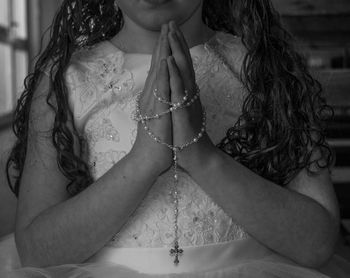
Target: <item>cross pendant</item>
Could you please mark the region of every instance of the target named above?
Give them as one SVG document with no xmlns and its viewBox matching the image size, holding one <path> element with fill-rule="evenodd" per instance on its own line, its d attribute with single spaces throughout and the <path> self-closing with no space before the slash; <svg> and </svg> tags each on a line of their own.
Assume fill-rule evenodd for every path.
<svg viewBox="0 0 350 278">
<path fill-rule="evenodd" d="M 175 247 L 170 250 L 170 254 L 171 256 L 175 256 L 174 263 L 176 265 L 180 264 L 179 263 L 179 255 L 182 255 L 183 253 L 183 249 L 179 248 L 179 245 L 177 241 L 176 241 L 174 246 Z"/>
</svg>

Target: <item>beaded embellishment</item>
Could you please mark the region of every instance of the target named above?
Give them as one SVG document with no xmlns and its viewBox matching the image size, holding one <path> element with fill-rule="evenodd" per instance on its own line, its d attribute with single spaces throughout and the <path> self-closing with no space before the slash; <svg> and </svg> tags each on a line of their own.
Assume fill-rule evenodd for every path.
<svg viewBox="0 0 350 278">
<path fill-rule="evenodd" d="M 193 105 L 198 99 L 199 101 L 200 91 L 198 86 L 196 86 L 196 91 L 190 100 L 188 97 L 189 95 L 187 90 L 184 91 L 185 95 L 181 102 L 173 103 L 175 102 L 170 102 L 158 96 L 158 89 L 154 89 L 153 94 L 157 101 L 170 105 L 169 109 L 157 114 L 151 115 L 142 115 L 140 109 L 140 97 L 142 92 L 138 93 L 136 104 L 136 112 L 134 118 L 135 121 L 141 122 L 145 130 L 150 137 L 155 141 L 160 144 L 164 145 L 173 151 L 173 163 L 174 183 L 173 188 L 171 194 L 173 198 L 174 206 L 174 242 L 173 248 L 170 249 L 170 255 L 175 257 L 174 260 L 174 264 L 177 265 L 179 264 L 179 256 L 183 254 L 184 250 L 180 248 L 179 244 L 178 227 L 178 220 L 179 214 L 178 205 L 179 201 L 178 182 L 178 153 L 193 144 L 197 143 L 204 133 L 206 129 L 206 114 L 203 108 L 202 122 L 202 126 L 200 130 L 197 135 L 191 140 L 181 145 L 175 145 L 169 144 L 163 141 L 156 135 L 152 131 L 146 122 L 157 119 L 167 114 L 176 112 L 178 109 L 182 109 Z"/>
</svg>

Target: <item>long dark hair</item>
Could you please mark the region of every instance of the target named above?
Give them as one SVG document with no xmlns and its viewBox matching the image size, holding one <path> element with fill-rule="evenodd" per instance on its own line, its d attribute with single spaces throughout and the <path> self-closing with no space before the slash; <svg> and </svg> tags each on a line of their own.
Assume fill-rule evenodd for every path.
<svg viewBox="0 0 350 278">
<path fill-rule="evenodd" d="M 326 141 L 324 131 L 324 121 L 329 115 L 330 110 L 321 95 L 321 86 L 308 72 L 305 61 L 293 48 L 290 34 L 282 27 L 278 13 L 274 9 L 269 0 L 226 0 L 220 1 L 204 0 L 203 9 L 203 21 L 214 30 L 223 31 L 239 35 L 247 51 L 241 73 L 241 80 L 248 93 L 243 105 L 242 114 L 236 124 L 228 130 L 227 134 L 218 147 L 258 174 L 284 187 L 300 170 L 306 168 L 311 173 L 330 167 L 333 161 L 333 154 Z M 14 193 L 18 195 L 27 148 L 29 126 L 28 117 L 34 92 L 44 70 L 50 69 L 51 88 L 47 98 L 47 103 L 55 113 L 55 119 L 52 131 L 52 142 L 57 151 L 57 161 L 61 172 L 71 181 L 66 188 L 71 195 L 78 194 L 93 182 L 87 163 L 81 159 L 81 152 L 74 151 L 75 138 L 80 138 L 75 127 L 69 129 L 69 122 L 74 122 L 72 113 L 69 108 L 64 76 L 72 55 L 77 50 L 111 38 L 117 34 L 123 25 L 122 12 L 114 7 L 114 0 L 65 0 L 57 14 L 51 28 L 51 40 L 36 64 L 34 72 L 28 76 L 25 82 L 25 90 L 18 102 L 13 127 L 17 140 L 7 163 L 7 173 L 10 186 Z M 11 169 L 16 171 L 17 175 L 11 178 Z M 312 156 L 317 152 L 323 155 Z"/>
</svg>

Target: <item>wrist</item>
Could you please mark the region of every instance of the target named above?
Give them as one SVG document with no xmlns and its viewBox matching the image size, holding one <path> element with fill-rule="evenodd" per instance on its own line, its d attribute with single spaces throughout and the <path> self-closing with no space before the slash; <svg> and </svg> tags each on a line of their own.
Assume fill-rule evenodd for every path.
<svg viewBox="0 0 350 278">
<path fill-rule="evenodd" d="M 194 177 L 198 172 L 202 175 L 204 173 L 210 173 L 212 169 L 216 167 L 221 163 L 222 157 L 220 153 L 221 152 L 211 141 L 208 135 L 204 135 L 198 143 L 191 146 L 187 149 L 185 149 L 181 159 L 181 166 L 189 172 Z"/>
<path fill-rule="evenodd" d="M 163 172 L 162 167 L 160 164 L 152 159 L 152 155 L 144 151 L 135 151 L 133 148 L 128 154 L 128 158 L 129 158 L 132 164 L 139 173 L 143 173 L 150 176 L 157 177 Z"/>
</svg>

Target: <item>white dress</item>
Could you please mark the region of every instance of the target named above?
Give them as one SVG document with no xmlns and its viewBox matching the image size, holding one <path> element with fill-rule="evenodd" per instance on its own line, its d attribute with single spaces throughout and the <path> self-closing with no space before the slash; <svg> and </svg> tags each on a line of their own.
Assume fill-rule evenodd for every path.
<svg viewBox="0 0 350 278">
<path fill-rule="evenodd" d="M 180 264 L 175 266 L 169 252 L 173 242 L 173 208 L 169 192 L 173 182 L 171 170 L 159 177 L 142 203 L 122 229 L 98 252 L 83 264 L 52 267 L 46 269 L 30 268 L 20 268 L 12 234 L 0 241 L 0 277 L 126 277 L 249 277 L 264 278 L 270 277 L 297 278 L 330 277 L 320 272 L 299 266 L 291 261 L 278 255 L 255 240 L 239 224 L 234 222 L 192 179 L 185 171 L 179 171 L 179 243 L 184 252 L 180 257 Z M 136 94 L 143 89 L 151 61 L 151 55 L 143 54 L 126 54 L 106 40 L 91 48 L 81 50 L 73 55 L 66 77 L 70 103 L 77 129 L 87 142 L 84 158 L 88 163 L 94 179 L 98 179 L 125 155 L 129 152 L 136 138 L 137 124 L 132 118 L 135 110 Z M 201 90 L 200 96 L 207 113 L 207 133 L 215 144 L 220 142 L 228 128 L 234 125 L 240 114 L 244 97 L 244 91 L 238 77 L 243 58 L 245 53 L 240 38 L 224 33 L 218 33 L 203 45 L 198 45 L 190 49 L 193 60 L 197 82 Z M 332 277 L 347 277 L 346 272 L 350 273 L 350 265 L 338 257 L 334 257 L 323 273 L 331 273 Z M 337 263 L 343 266 L 338 268 Z"/>
</svg>

